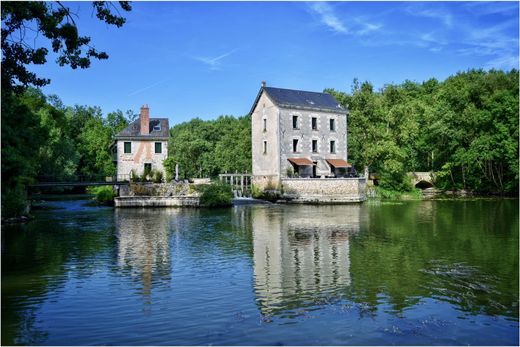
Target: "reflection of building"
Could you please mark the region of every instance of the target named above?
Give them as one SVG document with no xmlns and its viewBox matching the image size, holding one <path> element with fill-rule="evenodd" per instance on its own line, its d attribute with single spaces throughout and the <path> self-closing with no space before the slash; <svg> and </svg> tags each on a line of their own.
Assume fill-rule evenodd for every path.
<svg viewBox="0 0 520 347">
<path fill-rule="evenodd" d="M 118 265 L 124 271 L 128 271 L 131 276 L 140 278 L 143 286 L 142 291 L 143 295 L 149 300 L 153 282 L 156 277 L 163 278 L 169 278 L 171 273 L 171 264 L 169 244 L 170 234 L 170 222 L 173 213 L 178 213 L 173 209 L 114 209 L 115 217 L 116 232 L 118 239 Z"/>
<path fill-rule="evenodd" d="M 286 208 L 282 211 L 274 208 L 256 208 L 252 210 L 254 257 L 255 291 L 263 313 L 305 306 L 305 301 L 312 301 L 317 296 L 325 294 L 333 295 L 343 288 L 350 286 L 349 236 L 359 230 L 360 205 L 344 205 L 342 206 L 301 206 L 294 208 Z"/>
</svg>

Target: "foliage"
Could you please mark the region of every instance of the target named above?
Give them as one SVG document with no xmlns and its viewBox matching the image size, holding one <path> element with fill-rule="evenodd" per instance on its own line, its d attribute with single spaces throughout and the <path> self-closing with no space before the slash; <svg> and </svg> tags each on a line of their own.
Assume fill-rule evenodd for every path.
<svg viewBox="0 0 520 347">
<path fill-rule="evenodd" d="M 231 116 L 222 116 L 215 120 L 205 121 L 198 118 L 174 126 L 170 132 L 169 157 L 164 163 L 167 175 L 174 177 L 175 173 L 175 165 L 179 163 L 179 174 L 181 178 L 204 177 L 216 177 L 219 173 L 230 172 L 251 172 L 251 121 L 249 116 L 235 118 Z"/>
<path fill-rule="evenodd" d="M 200 201 L 203 206 L 211 207 L 215 207 L 228 206 L 232 205 L 233 193 L 230 185 L 224 183 L 219 181 L 215 181 L 210 184 L 198 185 L 197 184 L 196 188 L 201 194 Z"/>
<path fill-rule="evenodd" d="M 68 65 L 72 68 L 88 68 L 92 58 L 100 59 L 108 59 L 107 53 L 96 49 L 90 43 L 90 36 L 80 36 L 75 20 L 76 14 L 60 2 L 25 1 L 21 2 L 9 1 L 3 3 L 1 8 L 2 24 L 1 34 L 2 56 L 2 90 L 13 90 L 19 93 L 23 92 L 27 86 L 43 86 L 49 83 L 49 79 L 38 77 L 35 73 L 28 70 L 27 65 L 40 65 L 45 63 L 48 50 L 45 46 L 49 44 L 53 52 L 57 54 L 57 63 L 61 66 Z M 97 1 L 92 3 L 98 19 L 108 24 L 120 27 L 125 23 L 125 18 L 112 14 L 113 10 L 119 11 L 111 2 Z M 123 11 L 131 11 L 131 6 L 126 0 L 118 3 Z M 46 38 L 51 42 L 45 42 Z"/>
<path fill-rule="evenodd" d="M 22 185 L 18 185 L 12 189 L 5 190 L 5 193 L 2 193 L 2 207 L 1 211 L 2 219 L 6 218 L 17 217 L 21 215 L 25 212 L 27 205 L 26 194 L 24 189 Z"/>
<path fill-rule="evenodd" d="M 351 94 L 328 89 L 339 101 L 350 110 L 348 125 L 349 160 L 359 167 L 369 167 L 371 172 L 379 172 L 381 188 L 403 192 L 413 189 L 407 179 L 407 172 L 418 171 L 431 171 L 435 173 L 437 186 L 444 189 L 466 189 L 482 192 L 518 192 L 518 146 L 518 103 L 518 70 L 514 69 L 508 72 L 493 70 L 488 71 L 474 70 L 458 73 L 443 82 L 431 79 L 422 83 L 407 81 L 399 85 L 386 85 L 379 91 L 375 91 L 369 82 L 360 83 L 354 79 Z"/>
<path fill-rule="evenodd" d="M 87 192 L 94 195 L 98 203 L 110 205 L 113 204 L 114 198 L 116 195 L 112 186 L 95 186 L 93 187 L 89 187 L 87 188 Z"/>
<path fill-rule="evenodd" d="M 162 183 L 163 181 L 163 172 L 158 170 L 154 170 L 153 175 L 153 182 L 156 183 Z"/>
<path fill-rule="evenodd" d="M 263 193 L 262 189 L 257 186 L 253 184 L 252 183 L 251 190 L 252 197 L 257 199 L 262 197 Z"/>
<path fill-rule="evenodd" d="M 115 174 L 115 167 L 111 157 L 110 148 L 114 134 L 127 126 L 128 121 L 121 111 L 111 112 L 104 118 L 100 108 L 83 106 L 65 107 L 56 96 L 45 97 L 40 90 L 29 88 L 22 94 L 2 90 L 2 121 L 2 209 L 12 209 L 23 204 L 6 205 L 25 198 L 25 187 L 40 176 L 46 176 L 58 180 L 77 175 L 88 176 L 109 176 Z M 18 209 L 20 215 L 24 209 Z M 18 199 L 13 198 L 18 193 Z"/>
</svg>

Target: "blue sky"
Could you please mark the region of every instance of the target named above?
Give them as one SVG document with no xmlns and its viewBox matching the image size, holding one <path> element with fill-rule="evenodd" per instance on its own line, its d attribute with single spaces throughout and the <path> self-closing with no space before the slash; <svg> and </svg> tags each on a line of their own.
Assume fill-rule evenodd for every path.
<svg viewBox="0 0 520 347">
<path fill-rule="evenodd" d="M 67 3 L 79 16 L 80 33 L 91 36 L 93 45 L 109 54 L 109 60 L 94 61 L 89 69 L 75 70 L 54 64 L 50 56 L 46 65 L 32 68 L 38 74 L 51 79 L 51 84 L 43 89 L 46 94 L 57 94 L 66 105 L 80 104 L 101 107 L 105 114 L 116 109 L 138 111 L 142 104 L 149 104 L 152 117 L 169 117 L 171 126 L 195 117 L 212 119 L 224 114 L 238 116 L 248 113 L 263 79 L 270 86 L 317 91 L 328 87 L 350 92 L 352 79 L 367 80 L 380 87 L 387 83 L 399 83 L 405 80 L 423 81 L 432 77 L 443 79 L 450 75 L 470 68 L 499 69 L 508 70 L 519 65 L 519 11 L 517 2 L 134 2 L 132 11 L 126 14 L 127 23 L 120 29 L 99 22 L 92 14 L 90 3 Z"/>
</svg>

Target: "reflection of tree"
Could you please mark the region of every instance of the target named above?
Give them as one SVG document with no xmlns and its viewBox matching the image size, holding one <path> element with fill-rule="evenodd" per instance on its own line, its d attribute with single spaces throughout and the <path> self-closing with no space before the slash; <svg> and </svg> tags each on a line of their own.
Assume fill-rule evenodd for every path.
<svg viewBox="0 0 520 347">
<path fill-rule="evenodd" d="M 2 226 L 2 325 L 2 345 L 11 345 L 15 344 L 30 345 L 43 344 L 47 337 L 47 332 L 38 330 L 35 326 L 36 320 L 36 311 L 46 299 L 47 293 L 55 291 L 63 286 L 67 278 L 67 263 L 82 264 L 75 269 L 74 274 L 79 277 L 86 277 L 92 274 L 95 270 L 91 264 L 94 257 L 109 250 L 113 242 L 108 228 L 104 230 L 107 220 L 112 215 L 97 211 L 93 213 L 85 212 L 80 218 L 74 214 L 59 213 L 66 216 L 66 223 L 60 223 L 53 215 L 48 221 L 43 213 L 38 219 L 26 225 L 18 225 Z"/>
<path fill-rule="evenodd" d="M 287 207 L 282 209 L 261 207 L 252 209 L 254 256 L 255 290 L 262 313 L 267 315 L 296 310 L 296 315 L 300 309 L 324 300 L 334 300 L 341 290 L 350 285 L 349 236 L 359 230 L 360 205 L 336 206 L 311 207 L 307 206 Z"/>
<path fill-rule="evenodd" d="M 123 270 L 128 272 L 133 278 L 139 278 L 142 283 L 142 293 L 147 304 L 151 304 L 151 293 L 155 278 L 165 279 L 169 279 L 171 274 L 171 265 L 169 244 L 170 230 L 170 220 L 175 220 L 171 215 L 179 213 L 179 209 L 146 209 L 116 209 L 114 215 L 115 221 L 116 233 L 118 240 L 118 264 Z"/>
<path fill-rule="evenodd" d="M 519 206 L 509 201 L 424 201 L 397 205 L 385 205 L 368 209 L 368 230 L 358 234 L 351 244 L 352 299 L 376 307 L 382 295 L 387 297 L 397 313 L 418 302 L 421 297 L 432 297 L 446 301 L 467 312 L 508 315 L 518 317 L 518 212 L 514 210 Z"/>
</svg>

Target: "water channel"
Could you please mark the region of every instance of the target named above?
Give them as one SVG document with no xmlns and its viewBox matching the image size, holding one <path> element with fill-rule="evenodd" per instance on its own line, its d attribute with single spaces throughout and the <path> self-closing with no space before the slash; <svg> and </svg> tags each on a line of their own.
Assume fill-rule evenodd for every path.
<svg viewBox="0 0 520 347">
<path fill-rule="evenodd" d="M 249 205 L 218 209 L 151 208 L 147 209 L 119 209 L 89 206 L 88 200 L 45 201 L 29 224 L 2 226 L 2 340 L 2 344 L 45 345 L 361 345 L 519 345 L 518 262 L 519 208 L 518 200 L 375 202 L 338 206 Z"/>
</svg>

